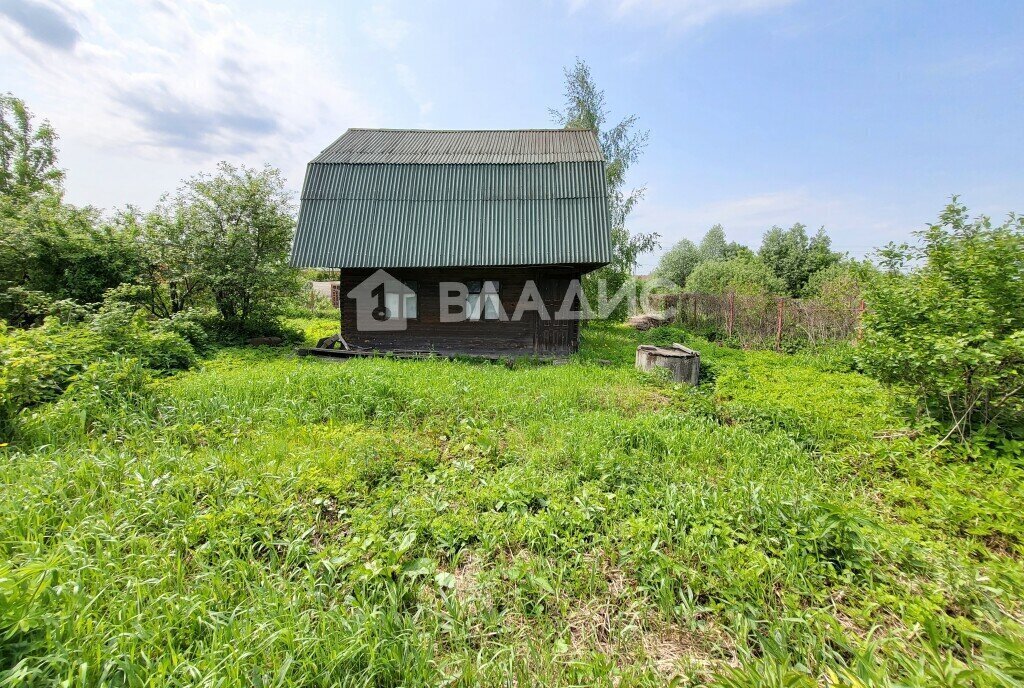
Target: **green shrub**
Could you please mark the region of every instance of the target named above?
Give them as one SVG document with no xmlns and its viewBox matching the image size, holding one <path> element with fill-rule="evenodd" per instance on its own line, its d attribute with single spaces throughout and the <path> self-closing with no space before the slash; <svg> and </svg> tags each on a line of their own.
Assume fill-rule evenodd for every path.
<svg viewBox="0 0 1024 688">
<path fill-rule="evenodd" d="M 772 295 L 785 293 L 785 284 L 758 258 L 744 253 L 728 260 L 703 262 L 698 265 L 689 276 L 686 285 L 686 291 L 713 294 L 723 294 L 731 292 L 742 295 Z"/>
<path fill-rule="evenodd" d="M 21 409 L 55 398 L 63 392 L 68 382 L 88 361 L 93 360 L 104 352 L 104 343 L 84 326 L 65 327 L 50 319 L 44 326 L 25 330 L 10 328 L 0 323 L 0 436 L 9 437 L 13 421 Z"/>
<path fill-rule="evenodd" d="M 63 442 L 98 429 L 123 429 L 144 416 L 146 402 L 149 398 L 149 384 L 152 380 L 152 373 L 138 359 L 115 354 L 111 357 L 92 362 L 71 379 L 66 391 L 56 402 L 29 416 L 21 429 L 21 434 L 32 444 Z"/>
<path fill-rule="evenodd" d="M 40 315 L 50 312 L 41 296 L 53 301 L 70 300 L 80 304 L 93 304 L 102 301 L 105 291 L 123 282 L 134 280 L 141 268 L 138 244 L 131 235 L 118 226 L 105 223 L 93 208 L 78 209 L 65 203 L 55 192 L 0 210 L 4 231 L 0 246 L 0 316 L 14 324 L 27 325 L 38 321 Z M 35 298 L 24 298 L 28 292 L 33 292 Z M 11 294 L 3 294 L 9 290 L 16 290 Z"/>
<path fill-rule="evenodd" d="M 245 323 L 225 320 L 215 312 L 205 312 L 192 315 L 190 319 L 201 327 L 205 333 L 209 343 L 224 346 L 244 345 L 250 338 L 261 337 L 280 337 L 288 342 L 302 342 L 306 338 L 303 332 L 281 318 L 271 317 L 251 320 Z"/>
<path fill-rule="evenodd" d="M 858 302 L 871 282 L 879 277 L 879 269 L 868 260 L 860 261 L 849 260 L 836 263 L 811 274 L 804 290 L 803 296 L 818 299 L 834 307 L 848 307 Z"/>
<path fill-rule="evenodd" d="M 1024 314 L 1024 218 L 1012 216 L 1003 224 L 994 228 L 986 216 L 971 221 L 966 208 L 954 199 L 934 225 L 919 234 L 919 246 L 890 246 L 881 252 L 888 273 L 869 286 L 860 358 L 865 369 L 882 380 L 913 388 L 926 412 L 950 423 L 950 434 L 964 438 L 978 428 L 993 428 L 1019 435 L 1024 431 Z"/>
<path fill-rule="evenodd" d="M 195 336 L 195 323 L 186 317 L 178 322 L 171 320 L 151 320 L 129 305 L 116 302 L 107 302 L 89 322 L 88 328 L 100 337 L 108 351 L 135 357 L 145 366 L 161 372 L 188 368 L 196 361 L 196 349 L 175 327 L 191 332 Z"/>
<path fill-rule="evenodd" d="M 15 419 L 22 410 L 55 399 L 65 392 L 70 382 L 89 365 L 112 355 L 130 356 L 146 368 L 161 372 L 184 369 L 194 364 L 197 356 L 195 348 L 186 335 L 202 340 L 202 331 L 190 317 L 158 321 L 148 319 L 125 304 L 107 303 L 86 322 L 66 325 L 55 318 L 48 318 L 42 326 L 22 330 L 0 325 L 0 437 L 10 437 L 14 431 Z"/>
<path fill-rule="evenodd" d="M 207 351 L 209 344 L 209 337 L 203 325 L 201 314 L 194 310 L 185 310 L 177 313 L 165 320 L 157 322 L 155 326 L 177 334 L 187 341 L 197 353 L 203 353 Z"/>
</svg>

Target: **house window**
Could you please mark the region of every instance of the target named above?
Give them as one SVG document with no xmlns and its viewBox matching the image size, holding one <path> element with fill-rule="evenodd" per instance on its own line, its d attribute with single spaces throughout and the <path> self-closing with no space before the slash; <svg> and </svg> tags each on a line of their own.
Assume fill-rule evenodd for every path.
<svg viewBox="0 0 1024 688">
<path fill-rule="evenodd" d="M 384 298 L 384 305 L 387 310 L 386 319 L 394 319 L 398 318 L 413 319 L 417 318 L 417 283 L 413 281 L 406 281 L 404 285 L 408 291 L 403 292 L 400 288 L 385 289 Z"/>
<path fill-rule="evenodd" d="M 467 282 L 466 312 L 468 320 L 497 320 L 501 311 L 499 291 L 500 283 L 494 280 L 472 280 Z"/>
</svg>

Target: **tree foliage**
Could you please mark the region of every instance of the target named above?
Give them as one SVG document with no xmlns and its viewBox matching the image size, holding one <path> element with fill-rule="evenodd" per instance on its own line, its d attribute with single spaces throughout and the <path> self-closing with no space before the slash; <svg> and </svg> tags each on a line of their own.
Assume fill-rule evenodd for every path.
<svg viewBox="0 0 1024 688">
<path fill-rule="evenodd" d="M 606 163 L 606 179 L 609 195 L 609 209 L 612 227 L 612 259 L 609 265 L 588 275 L 585 286 L 589 297 L 593 299 L 596 292 L 596 281 L 602 279 L 606 281 L 609 292 L 615 292 L 632 277 L 638 263 L 639 256 L 656 248 L 658 236 L 652 233 L 631 233 L 626 226 L 627 218 L 644 194 L 644 188 L 625 189 L 626 172 L 639 158 L 647 144 L 649 132 L 637 129 L 637 115 L 628 115 L 615 124 L 609 125 L 609 115 L 604 92 L 598 88 L 587 63 L 577 58 L 573 67 L 564 69 L 565 85 L 563 108 L 549 111 L 555 122 L 561 127 L 589 129 L 597 132 Z M 612 316 L 622 318 L 625 314 L 625 302 Z"/>
<path fill-rule="evenodd" d="M 776 226 L 772 228 L 764 235 L 759 253 L 760 258 L 784 283 L 788 294 L 795 297 L 802 295 L 811 275 L 832 265 L 839 261 L 841 256 L 831 250 L 831 240 L 821 227 L 812 238 L 807 236 L 805 224 L 797 223 L 787 230 Z"/>
<path fill-rule="evenodd" d="M 205 298 L 210 300 L 223 320 L 244 332 L 261 326 L 274 318 L 283 300 L 295 293 L 297 286 L 293 269 L 286 264 L 294 228 L 291 199 L 280 173 L 272 168 L 254 169 L 221 163 L 215 175 L 200 174 L 188 180 L 174 197 L 165 199 L 153 212 L 145 216 L 129 215 L 127 223 L 138 226 L 145 257 L 145 272 L 135 293 L 154 315 L 168 316 L 199 305 Z"/>
<path fill-rule="evenodd" d="M 0 97 L 0 316 L 12 324 L 23 326 L 38 323 L 48 312 L 67 311 L 69 306 L 95 304 L 101 301 L 105 291 L 135 277 L 139 266 L 137 245 L 133 237 L 104 221 L 95 209 L 75 207 L 63 201 L 61 184 L 64 173 L 57 167 L 56 134 L 46 121 L 36 127 L 32 114 L 22 101 L 8 94 Z"/>
<path fill-rule="evenodd" d="M 833 264 L 825 268 L 812 273 L 804 290 L 804 296 L 814 298 L 836 307 L 848 307 L 856 305 L 862 298 L 866 289 L 879 275 L 878 268 L 869 260 L 851 260 L 847 259 Z"/>
<path fill-rule="evenodd" d="M 134 277 L 139 266 L 137 245 L 133 237 L 112 224 L 103 222 L 93 208 L 82 209 L 63 203 L 55 195 L 46 195 L 29 201 L 6 218 L 4 235 L 0 240 L 0 251 L 3 255 L 0 277 L 4 286 L 18 286 L 45 293 L 56 299 L 71 299 L 84 305 L 101 301 L 106 290 Z"/>
<path fill-rule="evenodd" d="M 866 294 L 868 309 L 864 319 L 863 345 L 859 354 L 865 368 L 884 381 L 905 385 L 917 391 L 925 411 L 950 422 L 950 435 L 964 437 L 980 427 L 993 427 L 1020 435 L 1024 421 L 1024 241 L 1024 218 L 1011 215 L 1003 224 L 995 227 L 987 216 L 971 220 L 966 207 L 954 198 L 934 225 L 918 234 L 918 245 L 890 245 L 880 252 L 885 274 L 870 284 Z"/>
<path fill-rule="evenodd" d="M 57 166 L 56 134 L 49 122 L 44 121 L 38 126 L 34 126 L 32 114 L 23 101 L 8 93 L 0 96 L 0 196 L 24 200 L 41 192 L 59 190 L 65 174 Z"/>
<path fill-rule="evenodd" d="M 742 295 L 775 295 L 783 292 L 786 285 L 759 259 L 754 255 L 742 254 L 726 260 L 713 260 L 701 262 L 693 271 L 689 277 L 686 287 L 688 291 L 712 294 L 724 294 L 730 292 Z"/>
<path fill-rule="evenodd" d="M 693 241 L 684 238 L 672 246 L 661 258 L 654 274 L 658 279 L 669 281 L 681 288 L 685 285 L 690 275 L 701 261 L 701 256 L 697 246 Z"/>
<path fill-rule="evenodd" d="M 705 234 L 697 248 L 701 261 L 723 261 L 731 259 L 743 253 L 751 253 L 748 248 L 736 242 L 728 242 L 722 224 L 714 224 Z"/>
<path fill-rule="evenodd" d="M 661 259 L 655 273 L 658 278 L 668 280 L 681 287 L 686 287 L 688 279 L 697 266 L 706 262 L 723 262 L 742 255 L 753 256 L 752 252 L 746 247 L 736 242 L 727 241 L 724 229 L 721 224 L 715 224 L 705 234 L 698 245 L 687 239 L 683 239 L 674 245 Z"/>
</svg>

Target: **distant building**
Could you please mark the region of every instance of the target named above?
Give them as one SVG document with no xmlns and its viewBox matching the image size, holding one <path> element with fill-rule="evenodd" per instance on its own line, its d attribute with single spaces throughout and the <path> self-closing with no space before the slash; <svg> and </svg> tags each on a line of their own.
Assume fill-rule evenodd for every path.
<svg viewBox="0 0 1024 688">
<path fill-rule="evenodd" d="M 310 288 L 313 293 L 319 297 L 330 299 L 333 307 L 339 307 L 340 303 L 339 298 L 339 283 L 336 281 L 311 281 Z"/>
<path fill-rule="evenodd" d="M 579 322 L 573 317 L 580 276 L 611 261 L 611 237 L 604 160 L 595 132 L 584 130 L 435 131 L 350 129 L 308 164 L 291 260 L 293 266 L 340 269 L 341 333 L 349 345 L 378 350 L 422 350 L 449 353 L 517 355 L 565 355 L 578 349 Z"/>
</svg>

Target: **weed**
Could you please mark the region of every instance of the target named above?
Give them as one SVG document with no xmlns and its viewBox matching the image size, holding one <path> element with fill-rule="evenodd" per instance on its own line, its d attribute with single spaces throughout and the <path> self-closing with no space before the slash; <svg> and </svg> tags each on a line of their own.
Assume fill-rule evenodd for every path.
<svg viewBox="0 0 1024 688">
<path fill-rule="evenodd" d="M 462 361 L 362 359 L 339 363 L 295 358 L 284 350 L 221 349 L 193 370 L 153 381 L 128 358 L 85 367 L 59 400 L 36 407 L 18 444 L 0 450 L 0 684 L 137 685 L 662 685 L 672 681 L 730 685 L 1004 685 L 1021 678 L 1024 524 L 1017 506 L 1024 494 L 1019 447 L 992 444 L 972 453 L 935 447 L 934 429 L 912 425 L 901 397 L 845 367 L 843 354 L 745 352 L 718 346 L 672 327 L 640 334 L 618 325 L 586 326 L 581 351 L 568 366 L 484 365 Z M 635 345 L 677 341 L 698 349 L 716 376 L 695 390 L 635 372 Z M 331 332 L 333 321 L 294 322 L 309 340 Z"/>
</svg>

